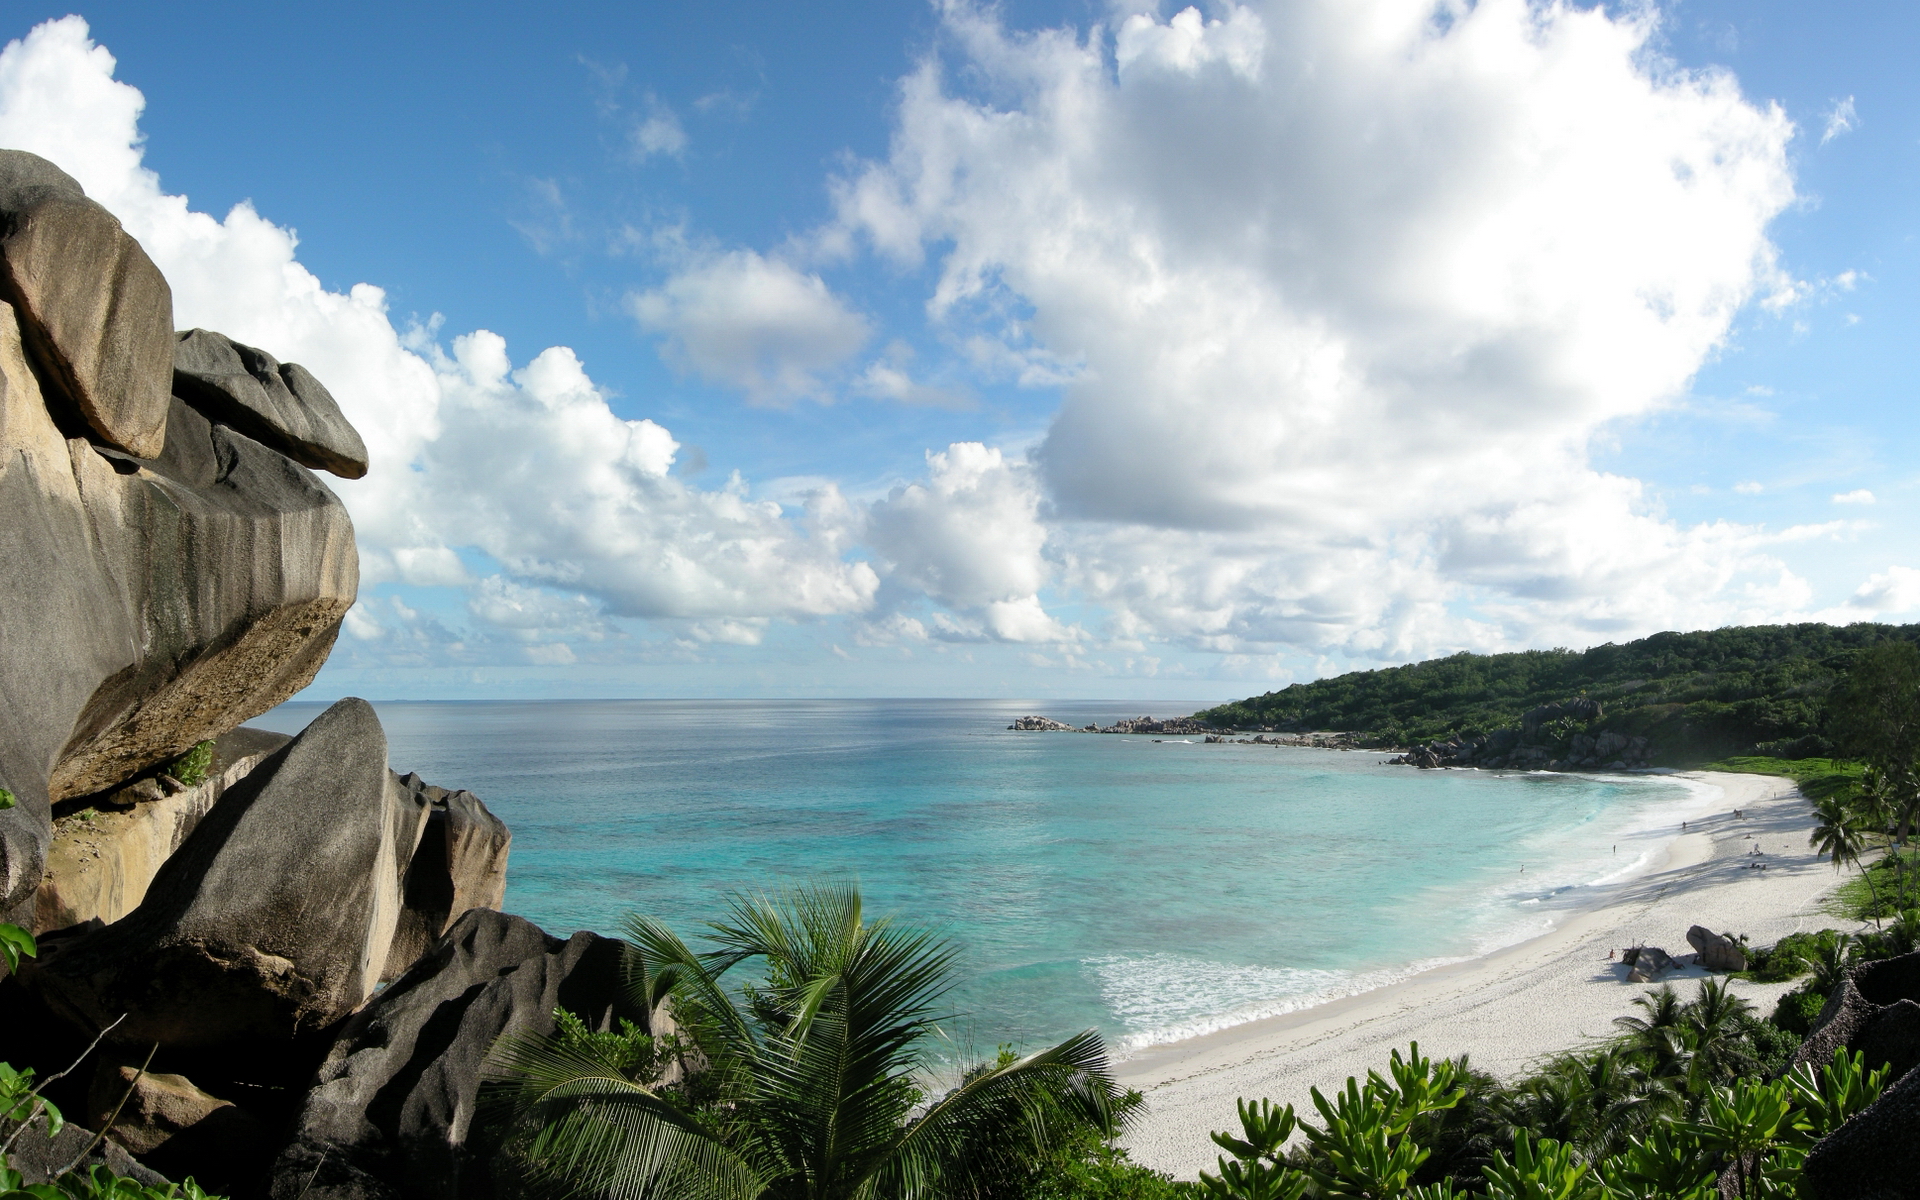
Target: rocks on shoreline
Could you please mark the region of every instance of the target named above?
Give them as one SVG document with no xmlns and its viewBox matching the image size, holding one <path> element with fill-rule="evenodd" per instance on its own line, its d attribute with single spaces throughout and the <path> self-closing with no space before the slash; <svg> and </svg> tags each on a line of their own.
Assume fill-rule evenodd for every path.
<svg viewBox="0 0 1920 1200">
<path fill-rule="evenodd" d="M 35 1183 L 107 1130 L 91 1160 L 152 1183 L 189 1176 L 230 1197 L 490 1196 L 487 1147 L 468 1143 L 487 1056 L 498 1033 L 550 1030 L 558 1006 L 605 1031 L 622 1003 L 625 944 L 585 933 L 561 940 L 499 912 L 512 835 L 476 795 L 394 772 L 378 716 L 364 700 L 339 700 L 293 738 L 243 726 L 313 680 L 358 593 L 358 556 L 347 510 L 315 470 L 355 479 L 369 471 L 366 447 L 326 388 L 304 368 L 206 330 L 175 333 L 169 284 L 119 222 L 51 161 L 0 149 L 0 530 L 11 568 L 0 576 L 0 782 L 18 801 L 0 812 L 0 919 L 30 928 L 40 945 L 15 975 L 0 971 L 0 1060 L 34 1071 L 71 1122 L 61 1131 L 25 1129 L 8 1156 Z M 665 1014 L 622 1014 L 651 1028 Z"/>
<path fill-rule="evenodd" d="M 1110 726 L 1102 727 L 1092 724 L 1081 727 L 1069 725 L 1043 716 L 1022 716 L 1006 728 L 1011 731 L 1048 731 L 1113 734 L 1201 735 L 1218 732 L 1215 726 L 1189 718 L 1175 718 L 1162 720 L 1149 716 L 1121 720 Z"/>
<path fill-rule="evenodd" d="M 1588 724 L 1605 716 L 1601 702 L 1582 697 L 1555 704 L 1539 706 L 1525 713 L 1521 725 L 1470 737 L 1463 735 L 1411 747 L 1388 763 L 1427 769 L 1459 767 L 1561 771 L 1645 769 L 1651 765 L 1649 739 L 1612 730 L 1592 731 L 1574 726 Z"/>
</svg>

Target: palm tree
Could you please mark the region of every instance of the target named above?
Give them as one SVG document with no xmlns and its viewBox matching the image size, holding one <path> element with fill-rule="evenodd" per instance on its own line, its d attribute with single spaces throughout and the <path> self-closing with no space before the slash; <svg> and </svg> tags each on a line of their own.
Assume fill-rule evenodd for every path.
<svg viewBox="0 0 1920 1200">
<path fill-rule="evenodd" d="M 1753 1007 L 1719 980 L 1704 979 L 1696 998 L 1683 1007 L 1682 1027 L 1693 1054 L 1692 1071 L 1701 1083 L 1709 1086 L 1727 1083 L 1736 1077 L 1757 1070 L 1759 1065 L 1752 1054 L 1750 1044 L 1740 1030 L 1740 1018 L 1750 1016 Z"/>
<path fill-rule="evenodd" d="M 1910 766 L 1890 766 L 1886 764 L 1869 764 L 1864 770 L 1861 783 L 1852 801 L 1862 823 L 1887 839 L 1889 856 L 1894 868 L 1898 897 L 1895 908 L 1904 908 L 1907 904 L 1907 847 L 1908 834 L 1920 805 L 1920 791 Z M 1875 890 L 1876 910 L 1879 899 Z"/>
<path fill-rule="evenodd" d="M 1632 1137 L 1643 1135 L 1661 1119 L 1679 1108 L 1680 1094 L 1671 1080 L 1655 1077 L 1630 1049 L 1610 1045 L 1597 1050 L 1585 1060 L 1585 1075 L 1594 1116 L 1594 1139 L 1585 1156 L 1592 1162 L 1622 1151 Z"/>
<path fill-rule="evenodd" d="M 1811 990 L 1822 995 L 1831 996 L 1837 991 L 1857 957 L 1859 948 L 1851 934 L 1827 931 L 1820 935 L 1814 954 L 1804 959 L 1813 972 L 1809 986 Z"/>
<path fill-rule="evenodd" d="M 1655 1079 L 1674 1080 L 1687 1077 L 1691 1066 L 1691 1050 L 1685 1035 L 1685 1006 L 1671 985 L 1667 984 L 1636 997 L 1632 1003 L 1644 1012 L 1645 1016 L 1626 1016 L 1615 1018 L 1614 1024 L 1625 1030 L 1629 1048 L 1642 1057 L 1649 1075 Z"/>
<path fill-rule="evenodd" d="M 1836 796 L 1828 795 L 1814 804 L 1816 824 L 1809 838 L 1809 845 L 1831 861 L 1836 871 L 1848 865 L 1859 867 L 1861 854 L 1866 850 L 1865 834 L 1855 813 Z M 1873 899 L 1875 921 L 1878 928 L 1881 905 L 1871 871 L 1863 871 Z"/>
<path fill-rule="evenodd" d="M 929 1066 L 926 1042 L 939 1033 L 935 1005 L 953 984 L 955 949 L 929 932 L 864 918 L 859 890 L 852 884 L 814 884 L 775 898 L 735 895 L 725 920 L 708 925 L 715 950 L 699 955 L 657 921 L 634 916 L 627 924 L 634 972 L 671 997 L 674 1015 L 704 1062 L 696 1089 L 635 1080 L 554 1039 L 506 1039 L 495 1051 L 527 1135 L 518 1152 L 532 1183 L 563 1194 L 641 1200 L 670 1197 L 784 1200 L 908 1200 L 965 1190 L 968 1172 L 998 1168 L 994 1154 L 1017 1140 L 993 1138 L 1013 1116 L 1050 1108 L 1110 1115 L 1118 1098 L 1099 1035 L 1089 1030 L 1049 1049 L 971 1073 L 962 1084 L 928 1104 L 916 1084 Z M 747 963 L 760 978 L 729 991 L 724 975 Z"/>
</svg>

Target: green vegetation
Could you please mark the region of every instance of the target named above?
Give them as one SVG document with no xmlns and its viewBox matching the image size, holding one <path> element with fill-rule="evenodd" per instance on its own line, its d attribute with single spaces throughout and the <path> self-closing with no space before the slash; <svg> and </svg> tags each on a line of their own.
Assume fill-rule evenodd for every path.
<svg viewBox="0 0 1920 1200">
<path fill-rule="evenodd" d="M 1513 727 L 1534 707 L 1585 695 L 1604 704 L 1605 715 L 1583 728 L 1650 738 L 1656 762 L 1678 765 L 1750 754 L 1795 761 L 1832 754 L 1834 747 L 1827 712 L 1829 696 L 1865 650 L 1888 643 L 1909 648 L 1920 638 L 1920 627 L 1861 624 L 1842 627 L 1818 624 L 1732 628 L 1692 633 L 1664 633 L 1621 645 L 1486 655 L 1464 653 L 1410 665 L 1342 675 L 1286 688 L 1198 713 L 1196 717 L 1224 727 L 1347 730 L 1371 745 L 1404 745 Z"/>
<path fill-rule="evenodd" d="M 0 960 L 9 972 L 17 971 L 21 957 L 37 957 L 37 943 L 29 931 L 17 925 L 0 922 Z M 0 787 L 0 810 L 12 808 L 18 803 L 13 793 Z M 0 1078 L 0 1101 L 4 1101 L 5 1080 Z M 10 1067 L 0 1064 L 0 1068 L 11 1071 Z M 0 1113 L 6 1112 L 5 1108 L 0 1108 Z"/>
<path fill-rule="evenodd" d="M 1794 759 L 1766 756 L 1732 756 L 1699 765 L 1698 769 L 1733 773 L 1775 775 L 1793 780 L 1803 794 L 1816 803 L 1830 797 L 1848 801 L 1858 789 L 1865 769 L 1865 763 L 1826 757 Z"/>
<path fill-rule="evenodd" d="M 1709 980 L 1689 1002 L 1665 986 L 1638 999 L 1639 1016 L 1621 1019 L 1622 1036 L 1590 1051 L 1560 1056 L 1535 1075 L 1504 1088 L 1470 1069 L 1465 1059 L 1437 1062 L 1421 1055 L 1417 1044 L 1363 1081 L 1352 1078 L 1330 1099 L 1316 1088 L 1311 1093 L 1319 1124 L 1265 1101 L 1239 1104 L 1240 1131 L 1212 1135 L 1225 1154 L 1198 1185 L 1208 1200 L 1303 1200 L 1315 1198 L 1441 1200 L 1479 1195 L 1492 1200 L 1713 1200 L 1720 1175 L 1731 1170 L 1735 1191 L 1744 1198 L 1792 1195 L 1808 1149 L 1879 1096 L 1889 1072 L 1841 1049 L 1818 1070 L 1807 1064 L 1771 1081 L 1798 1041 L 1753 1018 L 1744 1002 Z M 1297 1129 L 1305 1144 L 1287 1148 Z"/>
<path fill-rule="evenodd" d="M 668 995 L 689 1050 L 652 1077 L 575 1029 L 548 1038 L 507 1038 L 495 1049 L 511 1113 L 505 1143 L 530 1187 L 596 1195 L 835 1198 L 990 1194 L 995 1182 L 1069 1146 L 1080 1130 L 1115 1133 L 1129 1108 L 1112 1082 L 1100 1037 L 1090 1030 L 1047 1050 L 986 1065 L 931 1102 L 921 1091 L 938 1001 L 952 985 L 955 948 L 927 932 L 864 917 L 859 891 L 850 885 L 820 884 L 778 898 L 735 897 L 725 920 L 708 924 L 711 952 L 697 953 L 655 920 L 632 918 L 629 1006 L 647 1015 Z M 759 977 L 729 988 L 728 972 L 745 965 Z"/>
<path fill-rule="evenodd" d="M 162 770 L 181 783 L 190 787 L 205 782 L 213 761 L 214 741 L 206 740 L 198 743 L 183 754 L 166 765 Z"/>
<path fill-rule="evenodd" d="M 1092 1033 L 1027 1057 L 1006 1046 L 937 1098 L 920 1091 L 934 1002 L 949 982 L 953 951 L 929 934 L 862 918 L 857 889 L 816 885 L 775 900 L 736 897 L 725 920 L 708 925 L 713 948 L 698 954 L 654 921 L 631 920 L 630 1007 L 649 1014 L 670 1000 L 679 1032 L 654 1039 L 633 1022 L 603 1033 L 562 1012 L 550 1038 L 504 1039 L 496 1049 L 506 1146 L 528 1190 L 559 1195 L 962 1200 L 1530 1200 L 1715 1200 L 1717 1181 L 1730 1170 L 1732 1190 L 1749 1199 L 1792 1195 L 1809 1148 L 1880 1095 L 1888 1071 L 1854 1053 L 1785 1071 L 1810 1021 L 1853 965 L 1909 951 L 1920 939 L 1920 911 L 1877 933 L 1799 933 L 1748 953 L 1754 980 L 1805 980 L 1768 1020 L 1716 979 L 1687 998 L 1668 985 L 1643 991 L 1610 1040 L 1549 1058 L 1532 1074 L 1503 1084 L 1467 1061 L 1426 1057 L 1417 1045 L 1336 1091 L 1313 1090 L 1311 1115 L 1262 1100 L 1240 1102 L 1238 1129 L 1213 1135 L 1223 1155 L 1197 1182 L 1180 1182 L 1132 1162 L 1113 1140 L 1143 1108 L 1141 1095 L 1116 1088 Z M 751 980 L 726 985 L 729 970 L 751 969 Z"/>
<path fill-rule="evenodd" d="M 182 1183 L 150 1186 L 133 1179 L 118 1176 L 104 1166 L 97 1165 L 86 1172 L 70 1171 L 53 1184 L 24 1185 L 21 1176 L 10 1168 L 0 1168 L 0 1200 L 22 1200 L 29 1197 L 39 1200 L 215 1200 L 190 1179 Z"/>
</svg>

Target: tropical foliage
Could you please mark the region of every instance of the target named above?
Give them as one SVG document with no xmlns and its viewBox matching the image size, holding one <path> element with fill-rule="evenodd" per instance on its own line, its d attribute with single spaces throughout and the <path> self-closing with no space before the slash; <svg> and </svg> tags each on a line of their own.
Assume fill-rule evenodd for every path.
<svg viewBox="0 0 1920 1200">
<path fill-rule="evenodd" d="M 1215 1171 L 1201 1173 L 1200 1189 L 1211 1200 L 1303 1200 L 1306 1196 L 1359 1200 L 1442 1200 L 1478 1196 L 1494 1200 L 1712 1200 L 1724 1174 L 1743 1200 L 1793 1195 L 1806 1153 L 1820 1139 L 1879 1097 L 1887 1069 L 1868 1070 L 1861 1055 L 1839 1051 L 1817 1071 L 1803 1064 L 1777 1081 L 1736 1074 L 1723 1083 L 1707 1083 L 1714 1072 L 1697 1070 L 1698 1050 L 1663 1056 L 1670 1067 L 1686 1062 L 1686 1073 L 1661 1085 L 1657 1067 L 1631 1065 L 1637 1051 L 1613 1045 L 1583 1059 L 1575 1055 L 1496 1102 L 1496 1110 L 1477 1119 L 1505 1122 L 1505 1147 L 1494 1149 L 1474 1171 L 1424 1177 L 1421 1168 L 1434 1158 L 1432 1114 L 1461 1107 L 1468 1093 L 1458 1084 L 1464 1063 L 1426 1060 L 1415 1045 L 1405 1059 L 1395 1051 L 1386 1076 L 1371 1071 L 1364 1085 L 1353 1079 L 1331 1100 L 1312 1090 L 1320 1124 L 1297 1118 L 1292 1106 L 1240 1102 L 1240 1132 L 1213 1135 L 1223 1154 Z M 1711 1018 L 1712 997 L 1676 1006 L 1660 996 L 1636 1022 L 1630 1042 Z M 1700 1045 L 1695 1035 L 1675 1037 L 1682 1047 Z M 1305 1144 L 1287 1149 L 1297 1129 Z M 1680 1013 L 1669 1026 L 1655 1020 Z"/>
<path fill-rule="evenodd" d="M 1202 719 L 1228 727 L 1347 730 L 1372 744 L 1401 745 L 1513 727 L 1530 708 L 1583 695 L 1602 701 L 1606 714 L 1590 728 L 1650 737 L 1658 762 L 1701 762 L 1732 754 L 1766 754 L 1795 759 L 1830 753 L 1833 742 L 1826 702 L 1864 650 L 1887 643 L 1910 647 L 1920 636 L 1920 627 L 1861 624 L 1841 627 L 1819 624 L 1733 628 L 1689 633 L 1664 633 L 1621 645 L 1608 644 L 1580 652 L 1564 649 L 1491 655 L 1461 654 L 1399 667 L 1353 673 L 1297 685 L 1195 714 Z"/>
<path fill-rule="evenodd" d="M 924 1094 L 943 996 L 953 984 L 954 947 L 927 931 L 865 916 L 859 891 L 851 885 L 820 883 L 776 897 L 736 896 L 723 920 L 708 925 L 709 951 L 696 951 L 657 921 L 631 918 L 630 1004 L 643 1015 L 668 998 L 683 1041 L 675 1053 L 622 1060 L 574 1032 L 504 1041 L 497 1053 L 512 1113 L 509 1149 L 533 1189 L 610 1197 L 756 1197 L 806 1199 L 981 1195 L 1080 1127 L 1116 1132 L 1129 1108 L 1112 1081 L 1101 1039 L 1091 1030 L 1038 1053 L 1006 1057 L 973 1071 L 939 1097 Z"/>
</svg>

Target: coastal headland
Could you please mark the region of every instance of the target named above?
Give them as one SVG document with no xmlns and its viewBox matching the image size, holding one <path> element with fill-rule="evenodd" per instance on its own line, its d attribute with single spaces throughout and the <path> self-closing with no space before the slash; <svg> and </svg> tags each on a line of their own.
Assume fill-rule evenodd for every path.
<svg viewBox="0 0 1920 1200">
<path fill-rule="evenodd" d="M 1684 947 L 1686 930 L 1695 925 L 1747 935 L 1756 946 L 1789 933 L 1835 925 L 1820 905 L 1839 877 L 1807 847 L 1808 803 L 1792 783 L 1776 777 L 1702 772 L 1686 777 L 1722 791 L 1708 816 L 1680 828 L 1647 872 L 1601 891 L 1598 906 L 1573 914 L 1543 935 L 1478 958 L 1435 968 L 1386 987 L 1141 1052 L 1118 1065 L 1121 1080 L 1146 1094 L 1148 1114 L 1124 1141 L 1136 1160 L 1187 1179 L 1214 1166 L 1216 1152 L 1208 1133 L 1234 1127 L 1236 1099 L 1264 1098 L 1311 1112 L 1310 1087 L 1329 1088 L 1383 1066 L 1391 1050 L 1417 1040 L 1423 1053 L 1449 1057 L 1466 1054 L 1476 1067 L 1507 1078 L 1548 1056 L 1605 1038 L 1648 985 L 1630 984 L 1617 952 L 1631 946 Z M 1764 1011 L 1791 985 L 1735 982 L 1730 986 Z M 1688 955 L 1678 955 L 1687 966 L 1664 977 L 1686 993 L 1688 980 L 1705 976 Z"/>
</svg>

